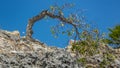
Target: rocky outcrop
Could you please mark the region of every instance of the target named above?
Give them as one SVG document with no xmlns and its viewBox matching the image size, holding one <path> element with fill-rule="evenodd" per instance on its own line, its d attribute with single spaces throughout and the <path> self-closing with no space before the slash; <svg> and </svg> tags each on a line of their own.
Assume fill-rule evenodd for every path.
<svg viewBox="0 0 120 68">
<path fill-rule="evenodd" d="M 20 33 L 18 31 L 8 32 L 10 31 L 0 30 L 0 68 L 89 68 L 87 67 L 96 68 L 104 68 L 104 67 L 108 68 L 112 68 L 117 67 L 115 68 L 120 68 L 120 53 L 117 52 L 117 50 L 110 48 L 112 47 L 106 46 L 102 44 L 101 45 L 98 50 L 102 52 L 93 56 L 87 56 L 85 57 L 76 55 L 75 53 L 70 50 L 71 49 L 71 45 L 69 43 L 69 46 L 65 48 L 50 47 L 44 44 L 40 45 L 40 44 L 33 41 L 30 41 L 28 40 L 24 37 L 20 37 Z"/>
<path fill-rule="evenodd" d="M 3 68 L 79 68 L 80 66 L 80 64 L 78 64 L 75 58 L 70 55 L 70 53 L 65 50 L 65 49 L 53 47 L 49 47 L 44 44 L 42 44 L 46 47 L 43 47 L 40 45 L 31 41 L 26 40 L 25 37 L 21 37 L 20 39 L 20 35 L 18 31 L 8 32 L 9 31 L 0 30 L 0 67 Z"/>
</svg>

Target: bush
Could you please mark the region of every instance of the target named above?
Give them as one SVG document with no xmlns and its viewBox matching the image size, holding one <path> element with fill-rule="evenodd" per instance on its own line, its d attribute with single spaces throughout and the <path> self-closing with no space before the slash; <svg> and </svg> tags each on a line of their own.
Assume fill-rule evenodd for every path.
<svg viewBox="0 0 120 68">
<path fill-rule="evenodd" d="M 84 65 L 86 65 L 87 61 L 86 58 L 82 58 L 78 59 L 78 62 L 80 62 Z"/>
<path fill-rule="evenodd" d="M 99 66 L 100 64 L 100 68 L 104 68 L 108 65 L 115 60 L 115 56 L 113 54 L 107 53 L 103 55 L 103 60 L 104 61 L 100 62 Z"/>
<path fill-rule="evenodd" d="M 98 53 L 97 49 L 100 41 L 99 34 L 98 30 L 91 30 L 93 31 L 88 32 L 90 31 L 83 31 L 80 36 L 81 38 L 81 40 L 73 44 L 72 45 L 72 50 L 80 54 L 80 55 L 87 56 L 93 56 L 93 55 Z"/>
<path fill-rule="evenodd" d="M 116 47 L 120 47 L 120 25 L 115 26 L 112 30 L 111 28 L 109 29 L 110 33 L 109 34 L 109 38 L 107 39 L 106 40 L 108 44 L 116 45 Z"/>
</svg>

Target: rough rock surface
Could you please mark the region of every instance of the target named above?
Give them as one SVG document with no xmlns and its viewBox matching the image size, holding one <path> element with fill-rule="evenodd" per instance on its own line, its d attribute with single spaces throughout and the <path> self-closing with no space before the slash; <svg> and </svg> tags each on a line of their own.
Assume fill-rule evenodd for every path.
<svg viewBox="0 0 120 68">
<path fill-rule="evenodd" d="M 116 56 L 117 58 L 113 61 L 112 62 L 110 58 L 110 63 L 105 65 L 106 68 L 120 68 L 120 49 L 113 49 L 107 46 L 100 46 L 101 53 L 90 57 L 83 57 L 86 58 L 86 62 L 85 66 L 82 62 L 78 62 L 77 55 L 73 54 L 70 49 L 71 46 L 69 44 L 69 47 L 65 48 L 61 49 L 63 48 L 51 47 L 46 46 L 48 45 L 42 44 L 46 47 L 43 47 L 40 45 L 32 41 L 26 40 L 25 37 L 20 37 L 20 35 L 18 31 L 8 32 L 10 31 L 0 30 L 0 68 L 89 68 L 87 67 L 96 68 L 102 68 L 101 65 L 101 64 L 104 60 L 103 55 L 108 52 L 105 50 L 107 50 Z M 81 58 L 80 56 L 79 58 Z"/>
<path fill-rule="evenodd" d="M 75 58 L 71 56 L 69 52 L 68 52 L 64 49 L 53 47 L 49 47 L 44 44 L 43 45 L 47 47 L 42 47 L 42 46 L 31 41 L 26 40 L 24 37 L 20 38 L 20 35 L 18 31 L 8 32 L 9 31 L 0 30 L 0 68 L 80 68 L 80 64 L 78 64 Z"/>
</svg>

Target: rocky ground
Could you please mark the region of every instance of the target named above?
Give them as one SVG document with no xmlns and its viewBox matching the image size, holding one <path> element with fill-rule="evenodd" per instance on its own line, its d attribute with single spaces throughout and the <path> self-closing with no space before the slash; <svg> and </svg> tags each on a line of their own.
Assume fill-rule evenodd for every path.
<svg viewBox="0 0 120 68">
<path fill-rule="evenodd" d="M 0 30 L 0 68 L 120 68 L 120 49 L 114 49 L 106 45 L 101 44 L 100 48 L 99 46 L 100 53 L 90 57 L 86 56 L 87 57 L 79 56 L 73 53 L 70 49 L 71 46 L 69 45 L 68 47 L 64 48 L 50 47 L 44 44 L 41 45 L 32 41 L 26 40 L 25 37 L 20 37 L 20 35 L 18 31 L 8 32 L 10 31 Z M 80 59 L 77 58 L 79 57 Z"/>
</svg>

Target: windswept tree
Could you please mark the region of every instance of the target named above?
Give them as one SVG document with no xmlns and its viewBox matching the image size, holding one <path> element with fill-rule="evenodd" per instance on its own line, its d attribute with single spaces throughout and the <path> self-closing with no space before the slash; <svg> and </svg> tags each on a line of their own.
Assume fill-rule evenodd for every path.
<svg viewBox="0 0 120 68">
<path fill-rule="evenodd" d="M 72 7 L 74 5 L 72 4 L 67 4 L 63 5 L 62 7 L 60 7 L 56 5 L 50 7 L 50 10 L 45 10 L 41 11 L 41 13 L 37 15 L 30 19 L 29 19 L 26 31 L 26 39 L 29 40 L 35 41 L 38 42 L 38 41 L 32 38 L 33 31 L 32 28 L 34 24 L 38 21 L 47 17 L 54 19 L 56 19 L 60 21 L 58 25 L 57 23 L 57 25 L 52 27 L 51 30 L 51 31 L 53 34 L 57 34 L 59 32 L 63 33 L 61 34 L 67 33 L 69 37 L 70 36 L 74 36 L 74 40 L 75 39 L 79 38 L 80 31 L 83 27 L 83 19 L 82 21 L 83 18 L 78 15 L 79 14 L 73 13 L 69 14 L 68 17 L 64 16 L 63 10 L 67 7 L 68 8 Z M 68 25 L 72 27 L 66 30 L 63 29 L 62 31 L 60 28 L 64 28 L 65 26 L 69 26 Z"/>
</svg>

